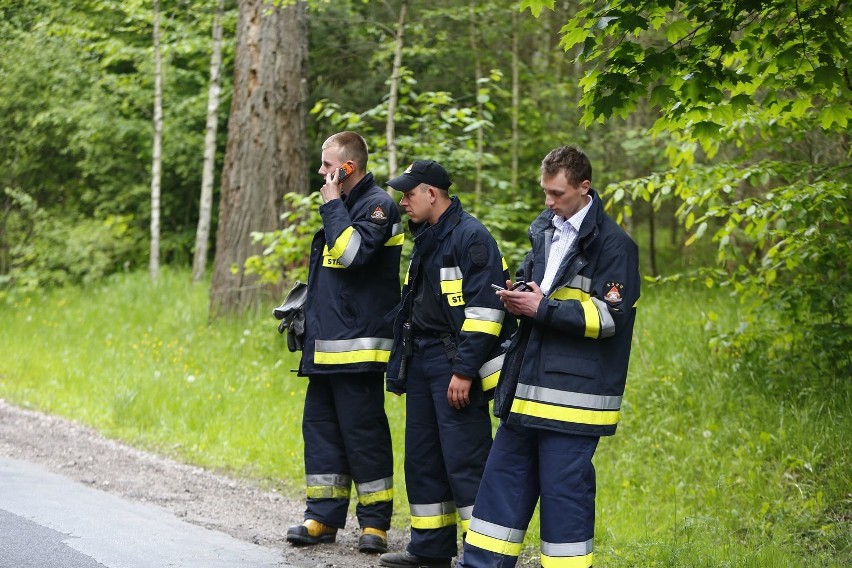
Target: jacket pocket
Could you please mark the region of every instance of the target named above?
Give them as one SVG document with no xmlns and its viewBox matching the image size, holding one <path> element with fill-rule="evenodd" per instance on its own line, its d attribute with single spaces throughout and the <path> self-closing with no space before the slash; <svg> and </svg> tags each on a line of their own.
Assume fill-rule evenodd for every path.
<svg viewBox="0 0 852 568">
<path fill-rule="evenodd" d="M 601 368 L 598 361 L 565 355 L 552 354 L 544 357 L 544 370 L 546 374 L 553 374 L 577 377 L 587 379 L 598 379 L 601 375 Z"/>
</svg>

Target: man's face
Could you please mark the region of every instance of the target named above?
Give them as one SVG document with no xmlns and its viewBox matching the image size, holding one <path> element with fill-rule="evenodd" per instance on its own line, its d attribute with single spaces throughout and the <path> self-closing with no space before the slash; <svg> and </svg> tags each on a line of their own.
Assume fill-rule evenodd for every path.
<svg viewBox="0 0 852 568">
<path fill-rule="evenodd" d="M 585 180 L 578 186 L 572 185 L 566 177 L 564 172 L 560 171 L 556 176 L 541 175 L 540 184 L 545 194 L 545 206 L 559 216 L 569 218 L 582 209 L 587 203 L 587 196 L 590 185 L 589 181 Z"/>
<path fill-rule="evenodd" d="M 414 223 L 421 223 L 428 220 L 431 214 L 431 205 L 430 192 L 427 185 L 421 184 L 411 190 L 404 192 L 399 204 L 404 208 L 406 213 Z"/>
<path fill-rule="evenodd" d="M 333 173 L 338 168 L 342 165 L 344 161 L 340 159 L 338 146 L 330 146 L 322 150 L 321 161 L 321 165 L 318 171 L 318 173 L 324 177 L 329 174 Z"/>
</svg>

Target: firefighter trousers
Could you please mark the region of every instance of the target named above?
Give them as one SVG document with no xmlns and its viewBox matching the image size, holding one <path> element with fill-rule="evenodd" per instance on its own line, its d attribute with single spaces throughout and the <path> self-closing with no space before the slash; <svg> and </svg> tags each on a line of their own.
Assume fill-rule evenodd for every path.
<svg viewBox="0 0 852 568">
<path fill-rule="evenodd" d="M 460 410 L 451 407 L 446 398 L 452 371 L 452 365 L 444 345 L 438 338 L 422 338 L 414 340 L 414 351 L 408 364 L 406 401 L 405 476 L 411 515 L 411 538 L 407 551 L 417 556 L 432 558 L 448 558 L 457 555 L 457 516 L 461 519 L 462 531 L 466 530 L 481 477 L 492 441 L 490 417 L 487 402 L 480 395 L 478 404 L 472 404 Z"/>
<path fill-rule="evenodd" d="M 524 536 L 538 500 L 540 505 L 541 565 L 545 568 L 587 568 L 592 566 L 596 483 L 592 459 L 598 443 L 599 437 L 582 436 L 503 423 L 498 428 L 477 497 L 465 543 L 461 568 L 512 568 L 516 565 L 524 540 Z"/>
<path fill-rule="evenodd" d="M 354 481 L 358 497 L 356 513 L 360 526 L 389 530 L 393 504 L 393 460 L 390 430 L 384 408 L 384 380 L 382 373 L 334 374 L 309 376 L 302 424 L 307 492 L 305 519 L 312 519 L 336 528 L 344 528 L 350 497 L 351 486 Z"/>
</svg>

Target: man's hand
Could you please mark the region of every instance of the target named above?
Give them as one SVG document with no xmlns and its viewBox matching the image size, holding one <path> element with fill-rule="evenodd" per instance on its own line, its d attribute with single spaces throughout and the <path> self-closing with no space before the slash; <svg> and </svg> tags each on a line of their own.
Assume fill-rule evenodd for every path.
<svg viewBox="0 0 852 568">
<path fill-rule="evenodd" d="M 332 173 L 327 174 L 325 177 L 325 183 L 320 190 L 324 203 L 334 199 L 340 199 L 341 191 L 341 184 L 337 178 L 339 174 L 339 168 L 335 168 Z"/>
<path fill-rule="evenodd" d="M 447 396 L 449 405 L 458 410 L 462 409 L 470 404 L 470 399 L 471 379 L 460 375 L 454 374 L 451 379 L 448 390 Z"/>
<path fill-rule="evenodd" d="M 527 282 L 529 291 L 509 290 L 512 284 L 511 280 L 507 280 L 506 285 L 507 289 L 496 291 L 506 310 L 516 316 L 520 316 L 535 317 L 540 303 L 543 297 L 543 293 L 537 283 L 533 282 Z"/>
</svg>

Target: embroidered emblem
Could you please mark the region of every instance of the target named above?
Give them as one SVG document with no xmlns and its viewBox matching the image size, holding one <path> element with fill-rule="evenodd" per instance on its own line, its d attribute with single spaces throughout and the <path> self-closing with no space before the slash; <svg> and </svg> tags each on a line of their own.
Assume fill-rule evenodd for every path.
<svg viewBox="0 0 852 568">
<path fill-rule="evenodd" d="M 621 294 L 621 290 L 623 290 L 624 286 L 623 284 L 615 282 L 607 282 L 605 287 L 610 289 L 608 291 L 604 296 L 604 300 L 612 304 L 620 303 L 623 299 Z"/>
<path fill-rule="evenodd" d="M 375 206 L 370 215 L 371 219 L 378 222 L 382 222 L 387 220 L 387 216 L 381 205 Z"/>
</svg>

